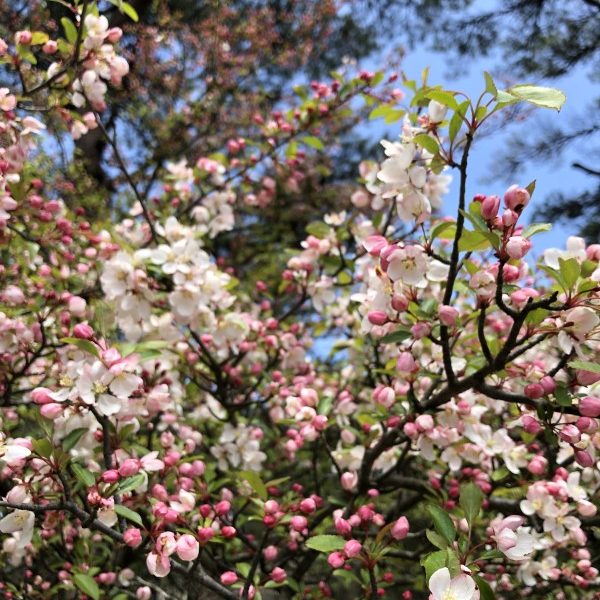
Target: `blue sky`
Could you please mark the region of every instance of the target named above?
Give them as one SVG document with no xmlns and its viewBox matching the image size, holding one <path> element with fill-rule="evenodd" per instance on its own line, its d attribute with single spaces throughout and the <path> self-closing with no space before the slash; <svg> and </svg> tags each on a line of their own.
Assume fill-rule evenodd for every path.
<svg viewBox="0 0 600 600">
<path fill-rule="evenodd" d="M 554 121 L 556 125 L 566 128 L 576 120 L 600 93 L 600 85 L 589 80 L 586 67 L 576 69 L 569 75 L 559 79 L 548 81 L 532 78 L 518 83 L 532 83 L 557 87 L 565 92 L 568 100 L 560 113 L 544 109 L 537 109 L 530 118 L 506 131 L 485 138 L 477 142 L 471 154 L 468 188 L 469 197 L 479 192 L 500 195 L 508 185 L 505 181 L 488 182 L 490 168 L 496 154 L 504 150 L 514 135 L 530 135 L 545 123 Z M 402 66 L 404 71 L 409 78 L 419 79 L 423 68 L 430 67 L 429 82 L 433 85 L 440 84 L 449 89 L 460 90 L 476 98 L 484 88 L 483 71 L 487 70 L 493 74 L 500 73 L 498 57 L 486 57 L 479 60 L 471 60 L 467 73 L 461 76 L 450 76 L 448 65 L 449 55 L 432 52 L 424 48 L 417 48 L 407 54 Z M 586 157 L 573 145 L 560 160 L 543 162 L 530 162 L 517 181 L 511 182 L 526 185 L 534 179 L 538 180 L 532 206 L 538 206 L 545 201 L 552 192 L 560 191 L 577 192 L 590 188 L 594 183 L 591 178 L 570 166 L 573 160 Z M 546 247 L 564 247 L 566 237 L 574 232 L 574 227 L 554 224 L 553 231 L 536 236 L 536 256 Z M 446 198 L 443 213 L 455 215 L 458 193 L 458 180 L 455 176 L 450 193 Z M 375 135 L 387 132 L 395 136 L 399 127 L 381 126 L 379 131 L 372 130 Z M 598 240 L 587 240 L 590 244 Z"/>
</svg>

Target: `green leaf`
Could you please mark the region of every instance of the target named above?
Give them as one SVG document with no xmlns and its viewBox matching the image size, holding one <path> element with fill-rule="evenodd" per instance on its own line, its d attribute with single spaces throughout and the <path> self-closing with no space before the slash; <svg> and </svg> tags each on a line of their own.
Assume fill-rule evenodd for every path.
<svg viewBox="0 0 600 600">
<path fill-rule="evenodd" d="M 343 537 L 336 535 L 329 535 L 326 534 L 314 536 L 305 541 L 305 545 L 309 548 L 321 552 L 327 552 L 327 553 L 343 549 L 345 542 Z"/>
<path fill-rule="evenodd" d="M 570 258 L 566 260 L 559 257 L 558 261 L 560 266 L 560 272 L 563 278 L 567 291 L 573 289 L 578 279 L 581 272 L 581 268 L 579 263 L 576 258 Z"/>
<path fill-rule="evenodd" d="M 453 221 L 444 221 L 437 224 L 431 229 L 430 234 L 430 240 L 434 241 L 433 240 L 437 238 L 446 239 L 453 239 L 455 234 L 456 228 L 456 223 Z"/>
<path fill-rule="evenodd" d="M 520 100 L 528 102 L 537 106 L 551 109 L 560 110 L 566 100 L 565 94 L 561 91 L 555 88 L 546 87 L 524 84 L 511 87 L 507 90 L 510 95 Z"/>
<path fill-rule="evenodd" d="M 521 235 L 526 238 L 529 238 L 538 233 L 550 231 L 552 228 L 552 224 L 548 223 L 536 223 L 538 224 L 533 224 L 529 226 L 524 229 Z"/>
<path fill-rule="evenodd" d="M 496 549 L 491 549 L 493 550 L 488 550 L 486 551 L 482 554 L 477 557 L 477 561 L 478 560 L 505 559 L 504 554 L 500 551 Z"/>
<path fill-rule="evenodd" d="M 504 466 L 503 466 L 498 469 L 492 472 L 491 477 L 492 481 L 496 482 L 501 481 L 510 475 L 510 471 Z"/>
<path fill-rule="evenodd" d="M 429 152 L 434 155 L 439 152 L 439 145 L 437 141 L 433 138 L 426 134 L 418 134 L 413 138 L 413 142 L 419 145 Z"/>
<path fill-rule="evenodd" d="M 442 568 L 446 566 L 447 555 L 444 550 L 440 550 L 430 554 L 423 559 L 421 563 L 425 570 L 426 578 L 427 582 L 428 582 L 432 574 Z"/>
<path fill-rule="evenodd" d="M 519 99 L 512 95 L 507 91 L 498 90 L 496 96 L 496 100 L 498 104 L 495 110 L 511 104 L 518 103 Z"/>
<path fill-rule="evenodd" d="M 36 32 L 32 32 L 32 36 L 31 45 L 38 45 L 45 44 L 49 39 L 49 38 L 48 34 L 38 31 L 34 31 Z"/>
<path fill-rule="evenodd" d="M 476 583 L 480 593 L 480 600 L 495 600 L 495 595 L 492 589 L 488 583 L 481 577 L 477 575 L 472 575 Z"/>
<path fill-rule="evenodd" d="M 456 530 L 452 521 L 448 514 L 443 509 L 436 505 L 428 505 L 427 510 L 433 522 L 435 529 L 448 543 L 452 543 L 456 536 Z"/>
<path fill-rule="evenodd" d="M 33 65 L 37 65 L 37 60 L 35 56 L 31 51 L 29 46 L 25 46 L 21 44 L 17 44 L 17 53 L 19 57 L 22 61 L 27 61 Z"/>
<path fill-rule="evenodd" d="M 298 148 L 298 143 L 294 140 L 292 140 L 288 145 L 285 153 L 287 158 L 292 158 L 296 156 Z"/>
<path fill-rule="evenodd" d="M 589 277 L 595 271 L 598 266 L 597 262 L 590 260 L 584 260 L 581 266 L 581 276 L 585 278 Z"/>
<path fill-rule="evenodd" d="M 97 345 L 88 340 L 71 337 L 65 337 L 60 340 L 62 343 L 74 345 L 84 352 L 91 354 L 99 358 L 99 351 Z"/>
<path fill-rule="evenodd" d="M 328 236 L 331 230 L 328 225 L 321 221 L 315 221 L 310 223 L 306 228 L 306 232 L 320 239 L 322 239 Z"/>
<path fill-rule="evenodd" d="M 311 147 L 320 151 L 324 151 L 325 147 L 322 141 L 318 138 L 314 136 L 305 136 L 301 141 L 305 144 Z"/>
<path fill-rule="evenodd" d="M 380 84 L 383 80 L 386 74 L 382 71 L 378 71 L 371 79 L 369 83 L 370 87 L 374 87 Z"/>
<path fill-rule="evenodd" d="M 47 439 L 43 438 L 43 439 L 32 440 L 32 446 L 34 451 L 42 457 L 47 458 L 51 456 L 53 450 L 53 446 L 51 442 Z"/>
<path fill-rule="evenodd" d="M 128 16 L 129 16 L 132 21 L 137 22 L 139 21 L 139 16 L 137 12 L 133 6 L 126 2 L 121 3 L 121 11 Z"/>
<path fill-rule="evenodd" d="M 532 197 L 535 191 L 536 187 L 536 181 L 535 179 L 531 181 L 525 188 L 529 193 L 530 195 L 530 197 Z"/>
<path fill-rule="evenodd" d="M 146 480 L 146 476 L 144 472 L 141 472 L 133 476 L 126 478 L 120 482 L 118 488 L 118 492 L 122 494 L 133 490 L 143 484 Z"/>
<path fill-rule="evenodd" d="M 238 474 L 240 479 L 245 480 L 249 483 L 252 488 L 257 494 L 262 501 L 266 500 L 268 496 L 268 492 L 266 487 L 259 475 L 253 471 L 243 471 Z"/>
<path fill-rule="evenodd" d="M 453 93 L 447 91 L 441 90 L 434 90 L 427 93 L 425 97 L 431 100 L 433 100 L 456 111 L 459 107 L 457 102 Z"/>
<path fill-rule="evenodd" d="M 78 428 L 73 430 L 64 438 L 62 442 L 62 446 L 65 452 L 69 452 L 89 430 L 88 428 Z"/>
<path fill-rule="evenodd" d="M 448 547 L 448 543 L 446 539 L 433 530 L 427 529 L 426 534 L 427 539 L 435 546 L 440 549 L 444 550 Z"/>
<path fill-rule="evenodd" d="M 450 572 L 451 577 L 453 578 L 459 575 L 461 571 L 461 563 L 459 558 L 455 550 L 450 547 L 446 547 L 446 565 Z"/>
<path fill-rule="evenodd" d="M 65 33 L 65 37 L 68 42 L 74 45 L 77 39 L 77 29 L 73 22 L 67 17 L 61 18 L 61 23 L 63 27 Z"/>
<path fill-rule="evenodd" d="M 471 527 L 478 515 L 483 504 L 484 497 L 480 488 L 472 482 L 469 482 L 468 484 L 461 486 L 459 503 L 465 514 L 468 523 Z"/>
<path fill-rule="evenodd" d="M 100 590 L 98 585 L 94 579 L 88 574 L 81 573 L 77 573 L 72 576 L 73 583 L 85 594 L 89 596 L 94 600 L 99 600 L 100 596 Z"/>
<path fill-rule="evenodd" d="M 410 331 L 405 329 L 399 329 L 386 335 L 380 338 L 379 342 L 384 344 L 399 343 L 411 337 Z"/>
<path fill-rule="evenodd" d="M 600 364 L 592 362 L 579 360 L 575 360 L 568 363 L 570 367 L 594 373 L 600 374 Z"/>
<path fill-rule="evenodd" d="M 449 127 L 449 138 L 451 142 L 456 138 L 456 136 L 460 130 L 463 123 L 463 118 L 467 111 L 470 104 L 469 100 L 464 100 L 459 106 L 458 110 L 454 114 L 450 120 Z"/>
<path fill-rule="evenodd" d="M 572 406 L 572 397 L 565 385 L 558 385 L 554 391 L 554 395 L 557 402 L 560 406 Z"/>
<path fill-rule="evenodd" d="M 481 216 L 481 206 L 479 202 L 474 202 L 470 204 L 469 211 L 460 210 L 460 213 L 471 222 L 476 230 L 484 233 L 488 233 L 489 229 L 487 224 Z"/>
<path fill-rule="evenodd" d="M 486 92 L 496 98 L 498 91 L 496 86 L 491 75 L 486 71 L 484 71 L 485 87 Z"/>
<path fill-rule="evenodd" d="M 485 232 L 467 230 L 463 230 L 459 243 L 459 251 L 474 251 L 486 249 L 490 247 L 490 240 Z"/>
<path fill-rule="evenodd" d="M 535 309 L 527 314 L 525 321 L 527 324 L 538 325 L 545 319 L 548 314 L 548 310 L 541 308 L 537 308 L 539 309 Z"/>
<path fill-rule="evenodd" d="M 138 513 L 132 510 L 127 507 L 120 504 L 115 504 L 114 509 L 117 514 L 132 522 L 133 522 L 141 526 L 143 526 L 142 518 Z"/>
<path fill-rule="evenodd" d="M 71 463 L 71 468 L 76 478 L 84 485 L 88 487 L 95 485 L 96 480 L 94 474 L 79 464 L 75 463 Z"/>
<path fill-rule="evenodd" d="M 387 104 L 383 104 L 371 110 L 368 117 L 370 121 L 379 118 L 384 118 L 386 123 L 394 122 L 400 120 L 404 116 L 405 112 L 404 110 L 394 108 L 392 105 Z"/>
</svg>

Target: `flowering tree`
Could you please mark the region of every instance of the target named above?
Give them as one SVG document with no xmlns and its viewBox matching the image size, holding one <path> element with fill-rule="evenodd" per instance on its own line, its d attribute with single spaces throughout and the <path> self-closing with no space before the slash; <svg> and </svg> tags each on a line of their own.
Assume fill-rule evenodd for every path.
<svg viewBox="0 0 600 600">
<path fill-rule="evenodd" d="M 128 147 L 108 131 L 109 90 L 122 85 L 130 67 L 119 51 L 122 33 L 89 1 L 66 5 L 75 19 L 62 21 L 62 32 L 24 29 L 0 44 L 1 59 L 19 83 L 15 89 L 0 88 L 0 249 L 2 253 L 0 333 L 0 470 L 1 594 L 6 598 L 341 598 L 426 598 L 455 600 L 526 597 L 592 598 L 600 580 L 594 563 L 597 487 L 596 449 L 600 398 L 598 359 L 600 246 L 570 237 L 564 249 L 546 250 L 536 265 L 529 257 L 535 236 L 549 224 L 523 225 L 535 184 L 511 186 L 502 197 L 467 191 L 469 157 L 481 129 L 502 110 L 521 102 L 558 110 L 566 98 L 557 90 L 522 84 L 500 91 L 488 74 L 480 98 L 403 78 L 410 99 L 381 73 L 340 74 L 299 91 L 297 102 L 275 112 L 255 115 L 253 129 L 223 140 L 217 151 L 163 162 L 149 180 L 131 174 Z M 282 195 L 296 190 L 334 150 L 335 122 L 366 106 L 373 117 L 400 124 L 397 141 L 382 140 L 385 159 L 360 163 L 360 183 L 338 200 L 342 209 L 310 223 L 300 248 L 283 248 L 278 240 L 260 250 L 282 269 L 265 271 L 235 243 L 237 230 L 252 231 Z M 78 202 L 63 203 L 53 170 L 58 151 L 47 133 L 62 141 L 93 129 L 103 136 L 122 182 L 114 219 L 92 218 Z M 436 217 L 453 175 L 460 179 L 456 218 Z M 115 7 L 136 19 L 134 6 L 115 0 Z"/>
</svg>

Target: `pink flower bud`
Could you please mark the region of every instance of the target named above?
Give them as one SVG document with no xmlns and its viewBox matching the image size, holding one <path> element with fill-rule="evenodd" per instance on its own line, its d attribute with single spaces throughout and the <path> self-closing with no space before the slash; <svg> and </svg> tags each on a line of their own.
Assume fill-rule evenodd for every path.
<svg viewBox="0 0 600 600">
<path fill-rule="evenodd" d="M 521 420 L 523 424 L 524 429 L 527 433 L 535 435 L 542 429 L 542 427 L 538 420 L 533 417 L 529 415 L 524 415 Z"/>
<path fill-rule="evenodd" d="M 362 190 L 357 190 L 352 194 L 350 199 L 353 205 L 359 208 L 364 208 L 368 206 L 370 202 L 370 196 L 366 191 Z"/>
<path fill-rule="evenodd" d="M 408 519 L 404 515 L 395 522 L 390 531 L 392 537 L 396 540 L 400 540 L 405 539 L 409 532 L 410 528 Z"/>
<path fill-rule="evenodd" d="M 524 391 L 525 395 L 530 399 L 538 399 L 544 396 L 544 389 L 542 385 L 538 383 L 531 383 L 525 386 Z"/>
<path fill-rule="evenodd" d="M 579 450 L 575 452 L 575 459 L 578 464 L 585 468 L 588 467 L 593 467 L 594 461 L 590 453 L 584 450 Z"/>
<path fill-rule="evenodd" d="M 413 422 L 409 422 L 405 424 L 403 428 L 403 432 L 410 438 L 414 438 L 418 436 L 419 435 L 419 431 L 415 423 Z"/>
<path fill-rule="evenodd" d="M 379 386 L 373 391 L 372 397 L 375 402 L 389 408 L 394 404 L 396 396 L 395 391 L 389 386 L 385 387 Z"/>
<path fill-rule="evenodd" d="M 103 482 L 111 484 L 116 482 L 120 480 L 120 475 L 118 471 L 114 469 L 113 469 L 105 471 L 102 475 L 101 478 Z"/>
<path fill-rule="evenodd" d="M 577 502 L 577 510 L 579 514 L 585 517 L 592 517 L 596 515 L 597 511 L 597 507 L 592 502 L 585 500 L 581 500 Z"/>
<path fill-rule="evenodd" d="M 117 43 L 121 38 L 123 34 L 123 32 L 121 28 L 117 27 L 113 27 L 107 31 L 106 37 L 107 41 L 113 44 Z"/>
<path fill-rule="evenodd" d="M 209 542 L 214 536 L 215 532 L 211 527 L 202 527 L 197 530 L 198 538 L 201 544 L 205 544 Z"/>
<path fill-rule="evenodd" d="M 345 555 L 349 558 L 353 558 L 359 555 L 362 549 L 362 545 L 358 540 L 351 539 L 345 543 L 344 547 L 344 551 Z"/>
<path fill-rule="evenodd" d="M 71 296 L 68 301 L 68 309 L 74 316 L 81 317 L 85 315 L 86 308 L 87 304 L 84 298 L 77 296 Z"/>
<path fill-rule="evenodd" d="M 529 472 L 535 475 L 541 475 L 546 472 L 548 462 L 546 458 L 542 456 L 534 456 L 528 465 L 527 468 Z"/>
<path fill-rule="evenodd" d="M 579 417 L 575 424 L 578 429 L 582 432 L 587 432 L 593 422 L 591 418 L 587 417 Z"/>
<path fill-rule="evenodd" d="M 53 420 L 59 417 L 63 413 L 64 407 L 62 404 L 56 403 L 49 403 L 41 406 L 40 410 L 40 414 L 44 417 L 48 419 Z"/>
<path fill-rule="evenodd" d="M 559 433 L 559 437 L 564 441 L 570 444 L 575 444 L 579 442 L 581 438 L 580 432 L 575 425 L 571 424 L 566 424 Z"/>
<path fill-rule="evenodd" d="M 270 575 L 271 579 L 277 583 L 282 583 L 286 580 L 287 576 L 287 574 L 285 570 L 280 567 L 275 567 L 271 573 Z"/>
<path fill-rule="evenodd" d="M 51 391 L 47 388 L 39 387 L 34 389 L 31 393 L 31 397 L 34 403 L 39 405 L 48 404 L 54 402 L 53 398 L 51 396 Z"/>
<path fill-rule="evenodd" d="M 502 223 L 504 227 L 510 227 L 516 223 L 518 219 L 518 215 L 516 212 L 506 209 L 502 215 Z"/>
<path fill-rule="evenodd" d="M 416 418 L 415 423 L 419 431 L 422 432 L 429 431 L 433 429 L 435 425 L 432 415 L 424 414 L 426 415 L 420 415 Z"/>
<path fill-rule="evenodd" d="M 403 374 L 411 374 L 418 371 L 418 367 L 414 358 L 411 353 L 406 351 L 407 352 L 401 352 L 398 358 L 396 363 L 396 367 L 399 372 Z"/>
<path fill-rule="evenodd" d="M 588 260 L 596 261 L 596 262 L 600 261 L 600 244 L 590 244 L 586 249 L 586 255 Z"/>
<path fill-rule="evenodd" d="M 136 589 L 136 599 L 139 600 L 150 600 L 152 596 L 152 591 L 150 587 L 148 586 L 141 586 Z"/>
<path fill-rule="evenodd" d="M 521 276 L 521 271 L 517 266 L 506 263 L 503 267 L 503 275 L 504 281 L 508 283 L 517 281 Z M 529 297 L 529 294 L 525 293 L 525 296 Z"/>
<path fill-rule="evenodd" d="M 409 305 L 409 301 L 404 294 L 394 294 L 391 300 L 391 304 L 393 309 L 398 312 L 402 312 L 406 310 Z"/>
<path fill-rule="evenodd" d="M 347 491 L 350 491 L 354 489 L 358 482 L 358 475 L 354 472 L 344 472 L 341 477 L 340 480 L 342 488 Z"/>
<path fill-rule="evenodd" d="M 307 498 L 303 500 L 302 500 L 300 504 L 300 510 L 305 513 L 309 514 L 314 512 L 317 509 L 315 501 L 311 498 Z"/>
<path fill-rule="evenodd" d="M 94 330 L 86 323 L 80 323 L 75 326 L 73 330 L 73 334 L 75 338 L 82 339 L 91 340 L 94 336 Z"/>
<path fill-rule="evenodd" d="M 119 474 L 123 477 L 130 477 L 136 475 L 140 469 L 140 465 L 138 460 L 134 459 L 126 459 L 123 463 L 118 470 Z"/>
<path fill-rule="evenodd" d="M 304 531 L 308 527 L 308 522 L 306 518 L 302 516 L 295 516 L 290 520 L 290 524 L 293 530 L 300 532 Z"/>
<path fill-rule="evenodd" d="M 350 524 L 346 519 L 340 518 L 336 518 L 334 523 L 336 531 L 339 535 L 346 536 L 351 535 L 352 528 Z"/>
<path fill-rule="evenodd" d="M 431 333 L 432 325 L 426 322 L 421 321 L 414 324 L 411 328 L 411 335 L 416 339 L 421 339 L 427 336 Z"/>
<path fill-rule="evenodd" d="M 277 547 L 273 545 L 268 545 L 264 550 L 264 556 L 267 561 L 274 561 L 277 557 L 279 553 L 279 551 Z"/>
<path fill-rule="evenodd" d="M 43 53 L 47 55 L 51 55 L 56 53 L 58 49 L 58 45 L 56 41 L 54 40 L 49 40 L 43 45 L 42 49 Z"/>
<path fill-rule="evenodd" d="M 515 211 L 520 212 L 526 207 L 530 199 L 530 194 L 526 189 L 513 184 L 506 191 L 504 195 L 504 203 L 507 208 Z"/>
<path fill-rule="evenodd" d="M 333 569 L 337 569 L 342 567 L 345 563 L 345 559 L 344 555 L 340 552 L 332 552 L 328 557 L 327 562 Z"/>
<path fill-rule="evenodd" d="M 530 240 L 521 236 L 511 236 L 508 240 L 506 244 L 506 251 L 509 256 L 514 259 L 520 259 L 524 257 L 531 248 L 531 244 Z"/>
<path fill-rule="evenodd" d="M 451 306 L 445 305 L 440 305 L 438 309 L 438 315 L 442 324 L 450 327 L 454 325 L 459 315 L 459 313 L 457 309 Z"/>
<path fill-rule="evenodd" d="M 555 391 L 556 387 L 556 383 L 552 377 L 548 375 L 545 375 L 540 381 L 540 383 L 544 389 L 545 394 L 551 394 Z"/>
<path fill-rule="evenodd" d="M 198 556 L 200 547 L 198 542 L 192 535 L 184 534 L 177 541 L 176 552 L 180 559 L 186 561 L 194 561 Z"/>
<path fill-rule="evenodd" d="M 370 311 L 367 316 L 368 320 L 372 325 L 381 326 L 388 322 L 388 318 L 386 313 L 382 311 Z"/>
<path fill-rule="evenodd" d="M 576 371 L 577 382 L 580 384 L 586 386 L 591 385 L 596 382 L 600 380 L 600 373 L 596 373 L 589 371 L 581 370 Z"/>
<path fill-rule="evenodd" d="M 220 531 L 222 536 L 227 539 L 230 539 L 236 536 L 237 532 L 237 531 L 234 527 L 230 526 L 223 526 Z"/>
<path fill-rule="evenodd" d="M 235 572 L 231 571 L 227 571 L 223 573 L 222 573 L 220 577 L 220 580 L 222 584 L 228 586 L 232 585 L 237 582 L 238 578 Z"/>
<path fill-rule="evenodd" d="M 123 539 L 126 545 L 130 547 L 134 548 L 140 545 L 142 541 L 141 531 L 137 528 L 132 527 L 127 529 L 123 534 Z"/>
<path fill-rule="evenodd" d="M 578 406 L 579 411 L 582 416 L 596 418 L 600 416 L 600 399 L 592 396 L 587 396 L 580 399 Z"/>
<path fill-rule="evenodd" d="M 29 45 L 32 41 L 32 33 L 29 31 L 18 31 L 16 34 L 15 39 L 17 44 L 25 45 Z"/>
<path fill-rule="evenodd" d="M 481 204 L 481 214 L 482 218 L 488 221 L 494 220 L 498 214 L 500 203 L 500 198 L 497 196 L 488 196 L 484 198 Z"/>
<path fill-rule="evenodd" d="M 219 516 L 222 516 L 228 514 L 231 509 L 231 504 L 228 500 L 223 500 L 219 502 L 214 506 L 215 513 Z"/>
<path fill-rule="evenodd" d="M 274 514 L 278 512 L 279 510 L 279 505 L 277 501 L 273 500 L 267 500 L 264 505 L 264 509 L 266 514 Z"/>
</svg>

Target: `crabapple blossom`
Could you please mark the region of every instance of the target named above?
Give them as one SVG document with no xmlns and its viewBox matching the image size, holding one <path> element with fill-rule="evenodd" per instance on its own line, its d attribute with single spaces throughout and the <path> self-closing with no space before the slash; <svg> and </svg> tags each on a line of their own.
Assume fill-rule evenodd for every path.
<svg viewBox="0 0 600 600">
<path fill-rule="evenodd" d="M 476 597 L 476 584 L 472 577 L 466 574 L 462 573 L 453 578 L 451 576 L 448 568 L 444 567 L 434 572 L 429 579 L 430 600 L 474 600 Z"/>
<path fill-rule="evenodd" d="M 13 31 L 10 43 L 0 42 L 1 67 L 19 88 L 0 88 L 0 301 L 0 530 L 1 590 L 13 597 L 45 597 L 58 591 L 95 597 L 174 595 L 188 589 L 225 598 L 263 598 L 273 586 L 287 597 L 412 597 L 429 588 L 432 600 L 473 600 L 493 593 L 500 599 L 573 589 L 590 599 L 600 580 L 595 566 L 600 402 L 598 363 L 600 248 L 581 238 L 569 238 L 565 250 L 543 249 L 535 235 L 550 225 L 527 225 L 537 203 L 534 186 L 475 190 L 468 172 L 472 142 L 518 88 L 494 92 L 489 79 L 480 100 L 406 79 L 415 101 L 396 90 L 398 74 L 354 72 L 351 59 L 334 76 L 295 85 L 296 94 L 266 94 L 254 84 L 267 56 L 275 73 L 298 68 L 322 49 L 340 9 L 329 2 L 313 3 L 309 12 L 292 1 L 287 24 L 299 39 L 296 49 L 285 45 L 276 13 L 259 3 L 241 17 L 235 4 L 209 6 L 193 29 L 165 5 L 152 21 L 114 26 L 136 12 L 127 2 L 105 12 L 103 3 L 68 3 L 71 17 L 55 27 L 39 17 Z M 339 181 L 336 137 L 362 116 L 363 103 L 389 123 L 395 138 L 381 141 L 382 161 L 364 157 L 354 181 Z M 106 185 L 81 160 L 95 143 L 105 151 L 101 165 Z M 534 104 L 558 105 L 558 91 L 529 86 Z M 457 181 L 457 211 L 445 200 L 453 171 Z"/>
</svg>

